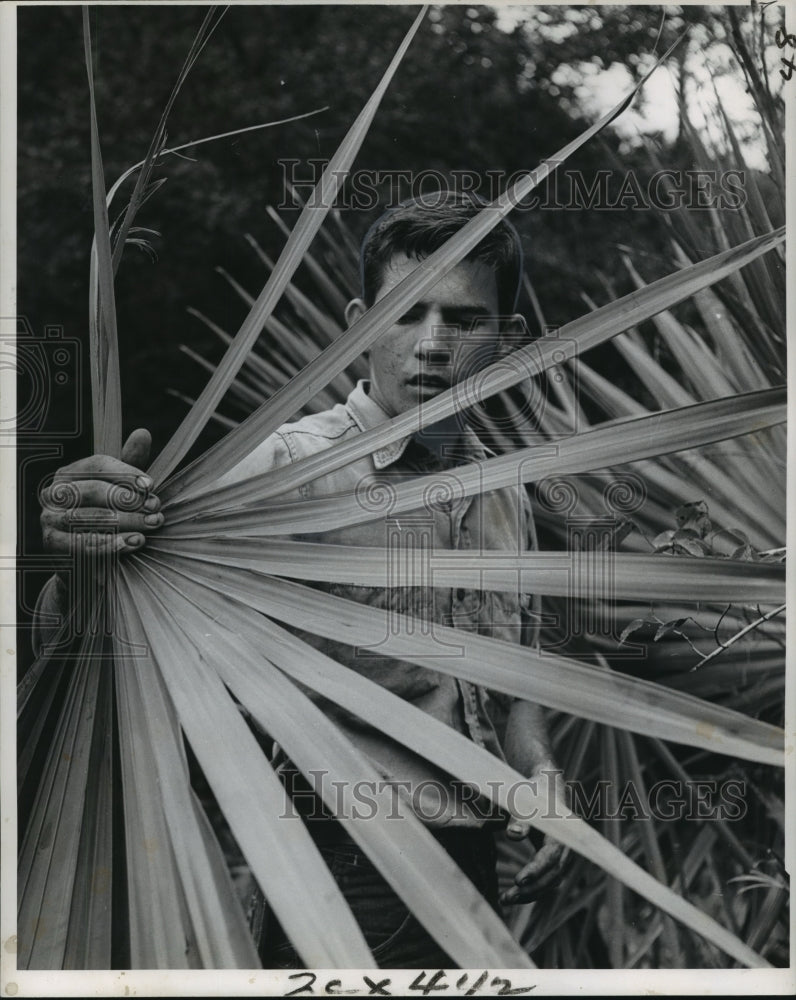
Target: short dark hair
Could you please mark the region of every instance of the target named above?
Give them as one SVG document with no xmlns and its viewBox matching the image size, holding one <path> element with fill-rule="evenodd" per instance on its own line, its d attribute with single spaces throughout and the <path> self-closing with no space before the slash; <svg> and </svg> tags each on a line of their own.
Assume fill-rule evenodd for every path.
<svg viewBox="0 0 796 1000">
<path fill-rule="evenodd" d="M 486 204 L 474 197 L 443 190 L 407 200 L 384 213 L 369 229 L 362 242 L 360 256 L 362 296 L 368 306 L 372 305 L 383 278 L 384 269 L 395 254 L 402 253 L 419 260 L 434 252 L 481 210 Z M 467 255 L 466 260 L 483 262 L 495 272 L 499 309 L 503 315 L 515 312 L 519 292 L 523 265 L 523 251 L 519 236 L 514 227 L 504 219 Z"/>
</svg>

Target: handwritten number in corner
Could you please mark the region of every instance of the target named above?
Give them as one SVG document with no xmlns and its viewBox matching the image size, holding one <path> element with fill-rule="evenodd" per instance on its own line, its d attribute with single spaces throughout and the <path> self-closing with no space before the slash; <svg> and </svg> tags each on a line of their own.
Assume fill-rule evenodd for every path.
<svg viewBox="0 0 796 1000">
<path fill-rule="evenodd" d="M 439 970 L 424 983 L 426 976 L 426 971 L 420 972 L 418 976 L 409 984 L 408 989 L 421 992 L 424 997 L 435 991 L 444 991 L 449 988 L 449 984 L 440 980 L 445 980 L 445 971 Z"/>
<path fill-rule="evenodd" d="M 501 987 L 496 996 L 510 996 L 528 993 L 535 989 L 535 986 L 512 988 L 511 980 L 499 977 L 494 977 L 489 985 L 494 987 L 499 985 Z"/>
</svg>

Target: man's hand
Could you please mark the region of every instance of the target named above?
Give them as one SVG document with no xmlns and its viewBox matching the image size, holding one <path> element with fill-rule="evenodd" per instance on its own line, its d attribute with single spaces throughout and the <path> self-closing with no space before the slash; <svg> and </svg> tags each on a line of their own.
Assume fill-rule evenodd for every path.
<svg viewBox="0 0 796 1000">
<path fill-rule="evenodd" d="M 501 894 L 500 903 L 504 905 L 513 905 L 530 902 L 559 885 L 569 850 L 564 845 L 546 835 L 542 846 L 538 848 L 532 861 L 518 872 L 514 879 L 515 885 Z M 511 820 L 506 832 L 509 839 L 518 840 L 527 837 L 531 829 L 530 824 L 516 820 Z"/>
<path fill-rule="evenodd" d="M 532 787 L 542 793 L 542 802 L 549 802 L 548 809 L 557 803 L 556 813 L 562 817 L 570 814 L 567 802 L 567 788 L 561 771 L 554 762 L 547 733 L 546 719 L 539 705 L 518 698 L 512 705 L 509 714 L 504 742 L 504 751 L 507 762 L 519 772 L 528 776 Z M 563 845 L 551 838 L 545 837 L 543 844 L 538 848 L 532 861 L 515 876 L 515 885 L 501 895 L 501 903 L 508 905 L 529 902 L 556 886 L 560 880 L 567 851 Z M 526 820 L 512 817 L 505 833 L 511 840 L 525 839 L 535 828 Z"/>
<path fill-rule="evenodd" d="M 50 553 L 61 555 L 81 550 L 98 554 L 125 553 L 138 550 L 145 544 L 146 535 L 163 524 L 163 515 L 159 512 L 160 500 L 151 491 L 153 482 L 140 468 L 147 464 L 152 437 L 147 430 L 137 429 L 131 434 L 123 447 L 121 460 L 105 455 L 93 455 L 57 470 L 52 485 L 41 491 L 42 514 L 41 519 L 44 547 Z"/>
</svg>

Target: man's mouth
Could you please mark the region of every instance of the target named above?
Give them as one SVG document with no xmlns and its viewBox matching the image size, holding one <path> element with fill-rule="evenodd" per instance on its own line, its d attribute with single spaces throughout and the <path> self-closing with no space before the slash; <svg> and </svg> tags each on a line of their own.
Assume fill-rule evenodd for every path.
<svg viewBox="0 0 796 1000">
<path fill-rule="evenodd" d="M 407 384 L 412 388 L 436 392 L 441 392 L 450 388 L 450 381 L 442 375 L 433 373 L 419 373 L 407 379 Z"/>
</svg>

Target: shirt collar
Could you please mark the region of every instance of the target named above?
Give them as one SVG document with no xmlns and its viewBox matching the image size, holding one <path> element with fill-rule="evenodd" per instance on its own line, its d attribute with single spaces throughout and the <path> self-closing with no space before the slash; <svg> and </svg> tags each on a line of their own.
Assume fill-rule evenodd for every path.
<svg viewBox="0 0 796 1000">
<path fill-rule="evenodd" d="M 369 380 L 359 380 L 347 399 L 346 407 L 356 424 L 363 432 L 374 428 L 388 421 L 390 417 L 383 409 L 369 394 Z M 412 437 L 411 434 L 374 451 L 372 456 L 376 469 L 383 469 L 395 463 L 403 454 Z M 462 444 L 465 459 L 476 461 L 488 457 L 491 453 L 484 446 L 471 428 L 465 427 Z"/>
</svg>

